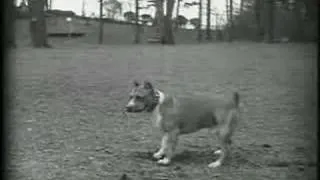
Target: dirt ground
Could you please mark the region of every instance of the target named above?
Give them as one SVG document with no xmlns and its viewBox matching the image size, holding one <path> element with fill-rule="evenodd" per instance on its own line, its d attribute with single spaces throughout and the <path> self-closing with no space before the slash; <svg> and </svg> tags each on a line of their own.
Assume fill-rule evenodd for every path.
<svg viewBox="0 0 320 180">
<path fill-rule="evenodd" d="M 316 179 L 317 154 L 317 129 L 316 106 L 317 94 L 315 83 L 317 78 L 316 69 L 316 45 L 300 45 L 296 44 L 274 45 L 242 43 L 224 44 L 225 43 L 208 45 L 154 46 L 97 46 L 59 47 L 52 49 L 19 48 L 13 52 L 10 91 L 10 118 L 8 122 L 9 161 L 8 166 L 9 178 L 21 180 L 73 179 L 77 180 L 98 179 L 118 180 L 124 173 L 131 180 L 204 180 L 213 179 L 230 180 L 291 179 L 289 180 Z M 128 93 L 133 79 L 143 80 L 148 78 L 159 88 L 166 92 L 189 95 L 196 94 L 212 95 L 216 93 L 227 93 L 237 90 L 241 96 L 241 100 L 245 105 L 242 109 L 242 117 L 234 137 L 231 158 L 221 167 L 212 170 L 206 166 L 217 158 L 213 153 L 217 146 L 215 138 L 210 136 L 206 130 L 181 137 L 175 158 L 170 166 L 165 167 L 157 165 L 151 158 L 153 152 L 157 149 L 160 142 L 159 132 L 153 127 L 148 114 L 123 114 L 123 108 L 128 99 Z"/>
</svg>

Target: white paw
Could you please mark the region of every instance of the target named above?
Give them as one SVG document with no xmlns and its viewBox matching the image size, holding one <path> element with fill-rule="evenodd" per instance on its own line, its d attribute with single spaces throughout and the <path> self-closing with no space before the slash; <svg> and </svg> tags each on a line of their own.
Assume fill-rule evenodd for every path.
<svg viewBox="0 0 320 180">
<path fill-rule="evenodd" d="M 221 161 L 216 161 L 214 162 L 209 164 L 208 167 L 211 168 L 215 168 L 221 166 Z"/>
<path fill-rule="evenodd" d="M 162 165 L 166 165 L 170 164 L 170 159 L 165 157 L 165 158 L 158 160 L 157 163 Z"/>
<path fill-rule="evenodd" d="M 213 154 L 218 155 L 222 153 L 222 150 L 217 150 L 213 152 L 215 153 Z"/>
<path fill-rule="evenodd" d="M 160 151 L 155 153 L 154 152 L 153 157 L 156 159 L 161 159 L 163 155 L 164 154 Z"/>
</svg>

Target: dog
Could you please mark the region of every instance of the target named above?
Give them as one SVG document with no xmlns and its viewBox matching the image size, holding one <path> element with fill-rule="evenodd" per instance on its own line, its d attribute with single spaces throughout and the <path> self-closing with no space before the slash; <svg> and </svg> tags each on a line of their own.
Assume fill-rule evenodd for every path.
<svg viewBox="0 0 320 180">
<path fill-rule="evenodd" d="M 153 159 L 154 157 L 159 165 L 169 165 L 174 155 L 174 152 L 180 135 L 193 133 L 205 128 L 208 128 L 214 131 L 218 138 L 219 142 L 221 148 L 213 153 L 218 154 L 219 158 L 215 161 L 209 164 L 208 167 L 213 168 L 221 166 L 227 156 L 228 156 L 230 148 L 232 135 L 237 125 L 239 117 L 239 94 L 235 91 L 232 98 L 211 98 L 199 96 L 181 97 L 168 94 L 153 87 L 152 83 L 148 81 L 141 83 L 134 81 L 132 90 L 129 94 L 129 101 L 125 107 L 125 111 L 129 113 L 148 112 L 152 113 L 155 124 L 161 131 L 163 135 L 161 142 L 161 146 L 159 150 L 153 154 Z"/>
</svg>

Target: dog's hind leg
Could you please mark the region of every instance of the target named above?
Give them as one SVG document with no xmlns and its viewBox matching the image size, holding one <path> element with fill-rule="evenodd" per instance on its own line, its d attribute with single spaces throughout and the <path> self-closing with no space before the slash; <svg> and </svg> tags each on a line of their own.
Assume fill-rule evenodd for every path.
<svg viewBox="0 0 320 180">
<path fill-rule="evenodd" d="M 218 160 L 209 164 L 208 167 L 213 168 L 215 168 L 221 166 L 224 161 L 228 155 L 230 150 L 231 141 L 230 136 L 231 135 L 230 131 L 228 127 L 222 127 L 217 133 L 218 138 L 221 148 L 221 149 L 215 151 L 214 154 L 218 154 L 219 156 Z"/>
</svg>

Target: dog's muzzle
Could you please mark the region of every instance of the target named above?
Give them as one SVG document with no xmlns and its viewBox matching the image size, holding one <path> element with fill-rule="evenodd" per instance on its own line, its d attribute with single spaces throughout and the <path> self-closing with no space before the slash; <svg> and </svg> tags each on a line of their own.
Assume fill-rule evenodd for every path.
<svg viewBox="0 0 320 180">
<path fill-rule="evenodd" d="M 141 109 L 134 108 L 133 106 L 126 106 L 125 109 L 126 112 L 132 112 L 130 113 L 135 112 L 140 112 L 144 111 L 145 108 Z"/>
<path fill-rule="evenodd" d="M 133 107 L 127 106 L 125 108 L 126 113 L 127 112 L 133 112 Z"/>
</svg>

